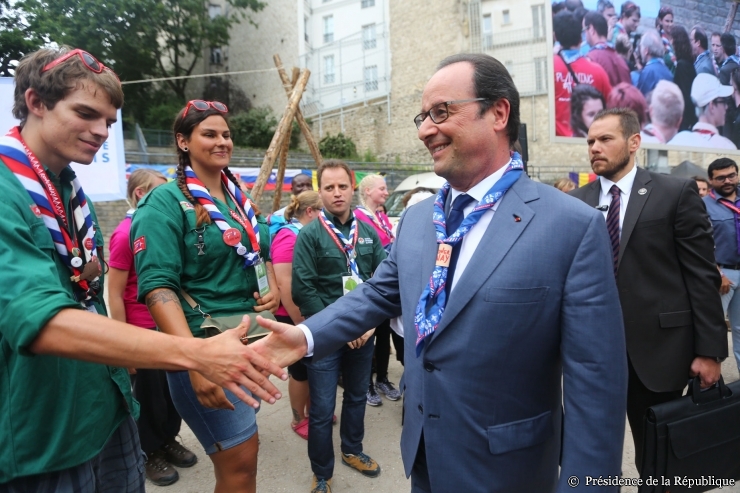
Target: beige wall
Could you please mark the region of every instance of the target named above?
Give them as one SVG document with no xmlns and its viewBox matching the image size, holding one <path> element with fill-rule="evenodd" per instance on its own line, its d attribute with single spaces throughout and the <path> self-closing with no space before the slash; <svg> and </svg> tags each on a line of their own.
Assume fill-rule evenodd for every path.
<svg viewBox="0 0 740 493">
<path fill-rule="evenodd" d="M 254 27 L 246 20 L 232 28 L 227 64 L 230 71 L 274 69 L 273 54 L 279 54 L 289 75 L 293 66 L 298 66 L 298 22 L 296 0 L 269 0 L 262 11 L 250 14 L 258 27 Z M 283 113 L 287 104 L 287 99 L 279 77 L 276 71 L 271 71 L 232 76 L 230 81 L 240 87 L 251 100 L 253 106 L 258 107 L 269 106 L 278 119 Z"/>
</svg>

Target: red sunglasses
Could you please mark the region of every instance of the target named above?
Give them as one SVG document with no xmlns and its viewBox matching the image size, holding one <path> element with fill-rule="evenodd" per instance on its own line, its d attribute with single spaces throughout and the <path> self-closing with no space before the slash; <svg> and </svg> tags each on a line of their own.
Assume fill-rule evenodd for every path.
<svg viewBox="0 0 740 493">
<path fill-rule="evenodd" d="M 216 101 L 192 100 L 187 103 L 187 104 L 184 110 L 183 116 L 186 116 L 191 108 L 194 108 L 199 111 L 205 111 L 211 108 L 222 113 L 227 113 L 228 109 L 226 105 L 220 102 Z"/>
<path fill-rule="evenodd" d="M 93 72 L 99 74 L 104 70 L 108 70 L 109 71 L 118 78 L 117 74 L 111 69 L 100 62 L 93 56 L 89 53 L 80 49 L 75 49 L 54 60 L 42 68 L 41 73 L 43 73 L 63 63 L 73 57 L 78 56 L 86 67 Z"/>
</svg>

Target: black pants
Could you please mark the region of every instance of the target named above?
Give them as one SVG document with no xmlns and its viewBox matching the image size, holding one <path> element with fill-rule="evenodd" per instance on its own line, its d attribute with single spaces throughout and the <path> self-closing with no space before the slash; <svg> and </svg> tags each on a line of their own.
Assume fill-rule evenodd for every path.
<svg viewBox="0 0 740 493">
<path fill-rule="evenodd" d="M 674 400 L 682 396 L 683 390 L 667 392 L 655 392 L 648 389 L 640 380 L 628 358 L 629 374 L 627 404 L 627 416 L 632 432 L 633 439 L 635 446 L 635 462 L 637 467 L 637 471 L 640 472 L 642 464 L 644 440 L 644 419 L 648 408 L 655 405 Z"/>
<path fill-rule="evenodd" d="M 431 493 L 431 489 L 427 463 L 424 436 L 422 430 L 422 433 L 416 457 L 411 472 L 411 493 Z"/>
<path fill-rule="evenodd" d="M 142 450 L 148 455 L 160 448 L 164 444 L 172 440 L 179 433 L 181 425 L 181 418 L 174 406 L 170 394 L 165 370 L 138 369 L 136 374 L 131 375 L 133 395 L 140 403 L 140 415 L 137 425 L 140 437 Z"/>
<path fill-rule="evenodd" d="M 392 331 L 390 327 L 390 320 L 385 320 L 375 328 L 375 350 L 372 368 L 370 378 L 370 383 L 372 383 L 372 373 L 376 373 L 376 381 L 382 381 L 387 379 L 390 354 L 390 343 Z"/>
</svg>

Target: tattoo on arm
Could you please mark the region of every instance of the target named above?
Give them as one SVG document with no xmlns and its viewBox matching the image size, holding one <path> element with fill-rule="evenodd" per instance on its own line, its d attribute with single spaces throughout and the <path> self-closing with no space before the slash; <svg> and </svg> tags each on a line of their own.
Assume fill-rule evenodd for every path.
<svg viewBox="0 0 740 493">
<path fill-rule="evenodd" d="M 162 288 L 151 291 L 146 297 L 146 305 L 150 310 L 155 304 L 160 303 L 165 304 L 169 302 L 173 302 L 179 307 L 181 307 L 181 304 L 177 295 L 173 290 Z"/>
<path fill-rule="evenodd" d="M 301 421 L 301 419 L 300 415 L 296 409 L 292 408 L 291 407 L 293 415 L 293 420 L 297 423 Z"/>
</svg>

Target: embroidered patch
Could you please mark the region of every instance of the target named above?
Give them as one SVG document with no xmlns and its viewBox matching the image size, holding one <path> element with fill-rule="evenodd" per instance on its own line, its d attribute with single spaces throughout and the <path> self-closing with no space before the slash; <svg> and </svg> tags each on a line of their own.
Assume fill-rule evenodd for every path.
<svg viewBox="0 0 740 493">
<path fill-rule="evenodd" d="M 146 241 L 145 236 L 141 236 L 141 237 L 136 238 L 133 243 L 133 254 L 136 254 L 146 249 Z"/>
<path fill-rule="evenodd" d="M 180 203 L 181 207 L 184 211 L 193 210 L 194 210 L 194 205 L 189 202 L 185 201 L 181 201 Z"/>
<path fill-rule="evenodd" d="M 364 238 L 364 240 L 366 244 L 373 244 L 373 239 L 371 238 Z M 363 238 L 359 238 L 358 241 L 362 240 Z"/>
<path fill-rule="evenodd" d="M 357 239 L 358 243 L 363 244 L 365 243 L 365 239 L 361 237 Z"/>
<path fill-rule="evenodd" d="M 41 218 L 42 214 L 40 208 L 35 204 L 33 204 L 29 206 L 31 210 L 37 218 Z"/>
</svg>

